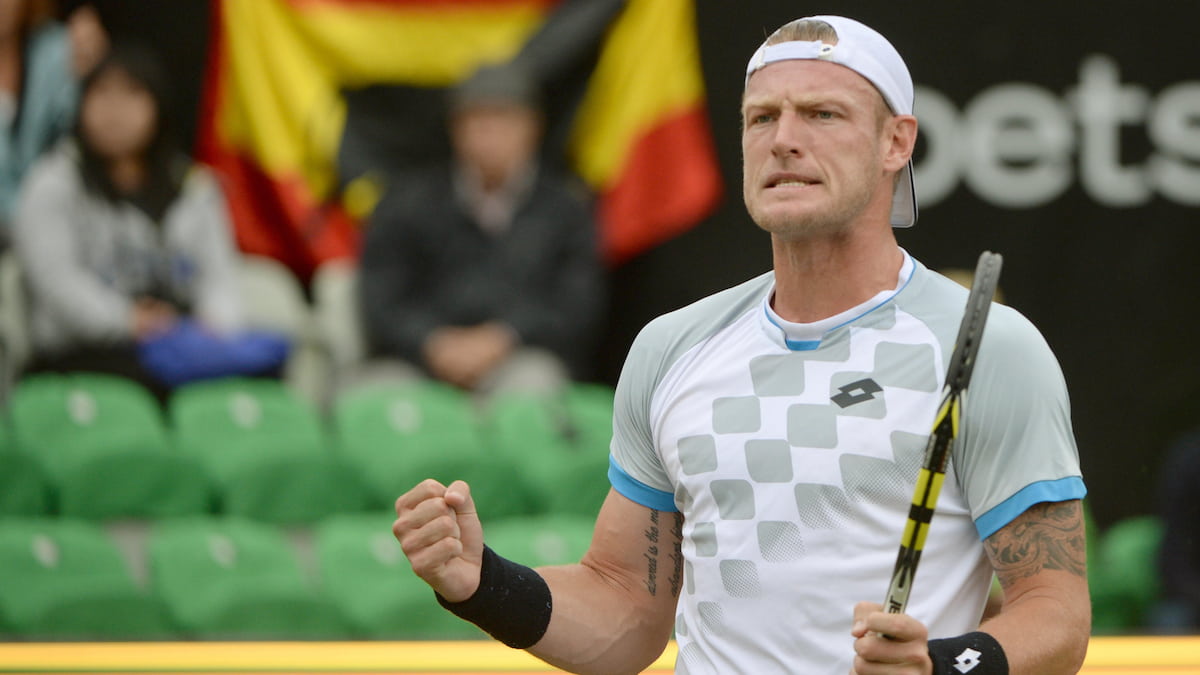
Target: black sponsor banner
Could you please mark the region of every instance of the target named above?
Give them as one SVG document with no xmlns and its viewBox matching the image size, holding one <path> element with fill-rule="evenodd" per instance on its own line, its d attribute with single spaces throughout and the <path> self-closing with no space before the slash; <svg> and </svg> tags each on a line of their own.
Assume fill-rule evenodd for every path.
<svg viewBox="0 0 1200 675">
<path fill-rule="evenodd" d="M 1072 394 L 1073 417 L 1093 510 L 1101 524 L 1154 508 L 1153 483 L 1163 449 L 1173 435 L 1200 424 L 1200 318 L 1200 264 L 1200 59 L 1195 34 L 1200 8 L 1184 3 L 1044 3 L 841 2 L 827 5 L 786 1 L 697 2 L 710 108 L 728 188 L 722 210 L 694 231 L 626 266 L 614 275 L 616 316 L 605 364 L 612 378 L 634 331 L 652 315 L 763 271 L 770 265 L 768 239 L 748 220 L 741 202 L 738 108 L 746 59 L 776 26 L 805 14 L 831 11 L 860 19 L 887 35 L 905 57 L 917 83 L 916 106 L 922 132 L 916 164 L 922 214 L 915 229 L 898 232 L 901 245 L 934 269 L 972 268 L 979 252 L 987 248 L 1005 254 L 1004 298 L 1037 324 L 1060 359 Z"/>
</svg>

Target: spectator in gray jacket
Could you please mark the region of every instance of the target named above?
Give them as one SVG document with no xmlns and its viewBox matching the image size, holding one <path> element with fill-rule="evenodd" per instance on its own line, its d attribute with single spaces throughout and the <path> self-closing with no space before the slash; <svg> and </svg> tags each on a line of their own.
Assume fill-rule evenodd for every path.
<svg viewBox="0 0 1200 675">
<path fill-rule="evenodd" d="M 80 114 L 74 133 L 34 166 L 21 191 L 15 222 L 15 250 L 28 286 L 34 361 L 31 370 L 112 372 L 140 380 L 161 395 L 159 384 L 142 369 L 137 354 L 137 342 L 167 331 L 182 317 L 193 317 L 213 332 L 228 332 L 240 327 L 240 312 L 236 286 L 236 254 L 223 195 L 213 177 L 180 153 L 172 138 L 167 112 L 165 73 L 151 54 L 134 48 L 114 48 L 82 83 Z"/>
<path fill-rule="evenodd" d="M 584 190 L 537 160 L 542 124 L 537 88 L 521 69 L 511 66 L 485 67 L 451 93 L 450 132 L 454 154 L 451 165 L 399 182 L 377 207 L 367 231 L 361 257 L 360 303 L 370 355 L 414 364 L 430 376 L 483 395 L 501 390 L 552 391 L 582 370 L 589 356 L 602 304 L 603 282 L 591 205 Z"/>
</svg>

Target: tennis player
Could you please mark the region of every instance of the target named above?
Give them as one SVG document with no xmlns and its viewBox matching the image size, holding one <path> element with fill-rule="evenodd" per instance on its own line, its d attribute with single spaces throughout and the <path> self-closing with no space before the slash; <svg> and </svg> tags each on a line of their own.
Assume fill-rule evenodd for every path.
<svg viewBox="0 0 1200 675">
<path fill-rule="evenodd" d="M 899 248 L 892 228 L 911 226 L 917 214 L 910 161 L 917 135 L 911 76 L 899 54 L 881 34 L 851 19 L 823 15 L 790 22 L 770 36 L 748 63 L 742 107 L 745 204 L 754 222 L 772 237 L 773 271 L 652 321 L 634 341 L 617 388 L 608 497 L 599 515 L 591 548 L 580 564 L 532 570 L 488 550 L 467 484 L 426 481 L 398 499 L 394 531 L 417 574 L 429 583 L 447 608 L 501 640 L 571 672 L 636 673 L 658 657 L 673 634 L 679 643 L 678 673 L 929 674 L 1075 673 L 1081 666 L 1091 628 L 1080 499 L 1085 495 L 1060 367 L 1038 330 L 1010 307 L 993 307 L 965 403 L 962 424 L 905 614 L 886 614 L 881 608 L 967 293 Z M 992 576 L 998 576 L 1006 597 L 998 615 L 981 620 Z"/>
</svg>

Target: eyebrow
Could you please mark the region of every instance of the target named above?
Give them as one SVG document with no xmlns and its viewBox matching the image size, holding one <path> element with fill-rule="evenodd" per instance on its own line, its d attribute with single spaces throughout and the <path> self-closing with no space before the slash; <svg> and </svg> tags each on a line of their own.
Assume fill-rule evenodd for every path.
<svg viewBox="0 0 1200 675">
<path fill-rule="evenodd" d="M 777 96 L 759 96 L 743 99 L 740 108 L 742 112 L 752 108 L 780 109 L 784 108 L 807 109 L 815 107 L 830 105 L 850 109 L 854 107 L 853 101 L 848 97 L 831 93 L 829 94 L 807 94 L 797 97 L 791 95 Z"/>
</svg>

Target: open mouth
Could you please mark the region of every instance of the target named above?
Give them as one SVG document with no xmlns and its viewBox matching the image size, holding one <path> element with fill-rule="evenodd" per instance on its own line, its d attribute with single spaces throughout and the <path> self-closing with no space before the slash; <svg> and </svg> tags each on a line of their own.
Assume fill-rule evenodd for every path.
<svg viewBox="0 0 1200 675">
<path fill-rule="evenodd" d="M 800 188 L 815 184 L 815 181 L 805 179 L 801 177 L 793 175 L 779 175 L 770 177 L 765 186 L 769 189 L 778 188 Z"/>
</svg>

